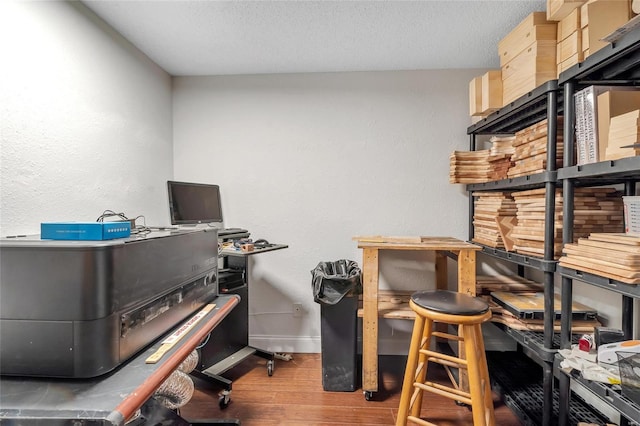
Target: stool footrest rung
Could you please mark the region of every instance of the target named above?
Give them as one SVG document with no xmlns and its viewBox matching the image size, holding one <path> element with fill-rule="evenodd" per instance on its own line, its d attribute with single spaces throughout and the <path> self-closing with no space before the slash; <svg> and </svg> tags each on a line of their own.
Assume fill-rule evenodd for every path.
<svg viewBox="0 0 640 426">
<path fill-rule="evenodd" d="M 421 349 L 419 352 L 422 354 L 426 355 L 430 358 L 435 358 L 435 359 L 448 361 L 448 362 L 457 364 L 461 367 L 466 368 L 467 364 L 467 360 L 452 356 L 433 351 L 425 349 Z"/>
<path fill-rule="evenodd" d="M 413 416 L 408 416 L 407 419 L 413 422 L 423 426 L 438 426 L 438 425 Z"/>
<path fill-rule="evenodd" d="M 441 332 L 435 331 L 436 332 L 432 332 L 432 336 L 444 338 L 450 340 L 459 341 L 463 341 L 463 338 L 459 336 L 450 334 L 445 332 Z"/>
<path fill-rule="evenodd" d="M 425 391 L 433 393 L 458 401 L 460 401 L 469 405 L 472 405 L 471 397 L 470 393 L 436 383 L 430 382 L 425 382 L 424 384 L 417 382 L 413 385 Z"/>
<path fill-rule="evenodd" d="M 451 362 L 447 360 L 441 359 L 434 357 L 429 357 L 427 362 L 432 362 L 448 367 L 456 368 L 461 369 L 467 369 L 467 366 L 456 362 Z"/>
</svg>

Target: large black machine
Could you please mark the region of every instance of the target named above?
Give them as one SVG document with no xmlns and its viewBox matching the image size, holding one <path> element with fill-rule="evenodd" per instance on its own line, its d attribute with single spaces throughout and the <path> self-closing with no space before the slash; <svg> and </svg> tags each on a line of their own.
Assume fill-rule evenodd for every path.
<svg viewBox="0 0 640 426">
<path fill-rule="evenodd" d="M 71 378 L 85 378 L 98 376 L 110 372 L 218 296 L 218 235 L 214 227 L 150 232 L 149 234 L 106 241 L 68 241 L 42 240 L 38 235 L 0 239 L 0 374 L 7 375 Z"/>
</svg>

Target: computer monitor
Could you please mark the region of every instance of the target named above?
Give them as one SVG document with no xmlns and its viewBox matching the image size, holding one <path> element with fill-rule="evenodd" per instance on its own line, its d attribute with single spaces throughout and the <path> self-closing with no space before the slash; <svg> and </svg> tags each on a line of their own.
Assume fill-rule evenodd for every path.
<svg viewBox="0 0 640 426">
<path fill-rule="evenodd" d="M 185 182 L 167 181 L 171 224 L 176 225 L 208 224 L 221 226 L 223 221 L 220 193 L 218 185 Z"/>
</svg>

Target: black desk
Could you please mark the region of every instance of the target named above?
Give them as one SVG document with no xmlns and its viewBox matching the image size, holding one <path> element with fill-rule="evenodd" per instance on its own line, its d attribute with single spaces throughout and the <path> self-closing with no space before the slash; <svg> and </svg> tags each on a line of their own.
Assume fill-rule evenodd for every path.
<svg viewBox="0 0 640 426">
<path fill-rule="evenodd" d="M 232 381 L 221 375 L 240 363 L 250 356 L 255 355 L 267 360 L 267 375 L 272 376 L 274 368 L 274 353 L 249 346 L 249 334 L 248 330 L 249 312 L 249 258 L 256 255 L 283 249 L 289 246 L 282 244 L 273 244 L 268 247 L 260 248 L 256 247 L 253 251 L 248 252 L 232 249 L 222 249 L 221 254 L 224 258 L 224 265 L 219 271 L 219 293 L 224 294 L 235 294 L 241 298 L 241 302 L 231 315 L 226 318 L 221 326 L 212 332 L 209 341 L 199 350 L 200 360 L 198 367 L 191 374 L 206 381 L 212 381 L 223 387 L 218 400 L 220 408 L 224 408 L 229 404 L 232 387 Z"/>
<path fill-rule="evenodd" d="M 162 415 L 163 407 L 156 406 L 154 400 L 150 398 L 154 392 L 179 365 L 234 308 L 240 301 L 237 295 L 222 295 L 212 300 L 216 307 L 205 316 L 174 346 L 155 364 L 146 364 L 145 360 L 158 350 L 164 338 L 172 334 L 177 327 L 109 374 L 90 379 L 57 379 L 3 376 L 0 379 L 0 423 L 8 425 L 35 426 L 80 425 L 98 426 L 103 425 L 122 425 L 140 409 L 143 417 Z M 164 409 L 171 425 L 190 424 L 171 411 Z"/>
</svg>

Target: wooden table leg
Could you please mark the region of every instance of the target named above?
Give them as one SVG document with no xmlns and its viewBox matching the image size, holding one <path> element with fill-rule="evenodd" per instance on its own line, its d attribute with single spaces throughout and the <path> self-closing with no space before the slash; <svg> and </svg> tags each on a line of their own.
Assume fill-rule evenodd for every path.
<svg viewBox="0 0 640 426">
<path fill-rule="evenodd" d="M 436 289 L 441 290 L 448 290 L 448 276 L 447 261 L 447 257 L 444 253 L 440 251 L 435 251 L 435 265 L 436 285 Z"/>
<path fill-rule="evenodd" d="M 378 308 L 379 254 L 378 249 L 372 248 L 363 248 L 363 322 L 362 326 L 363 332 L 363 381 L 362 388 L 364 393 L 378 391 Z"/>
<path fill-rule="evenodd" d="M 460 250 L 458 257 L 458 292 L 472 296 L 476 295 L 476 250 Z"/>
</svg>

